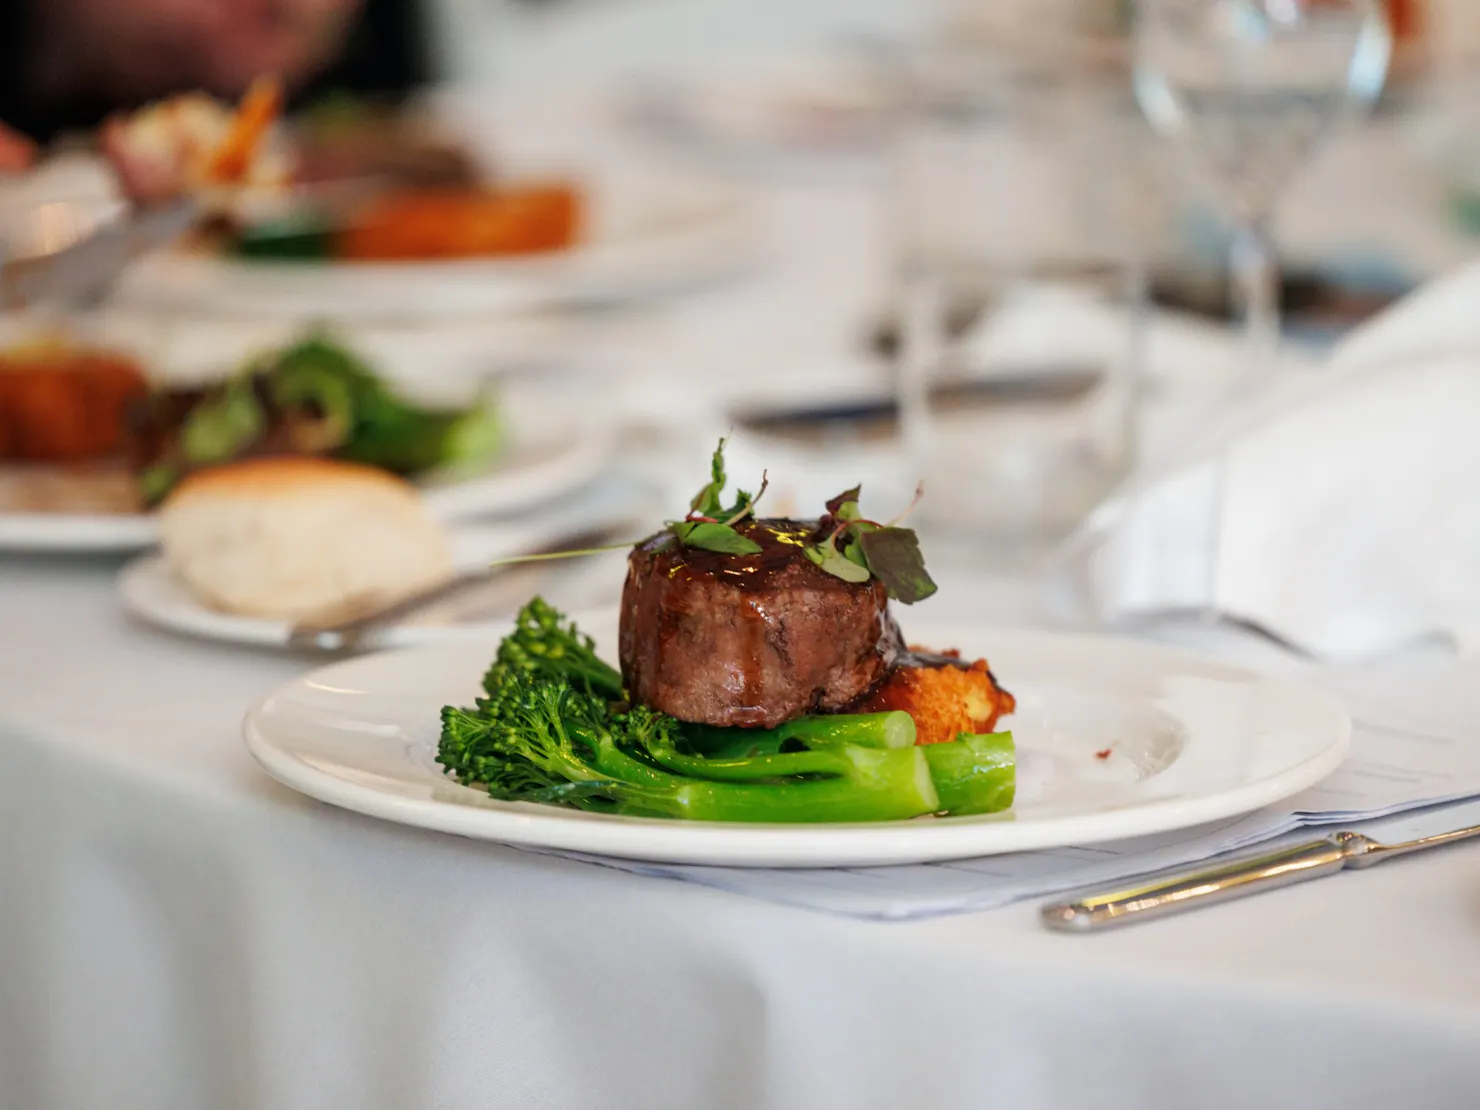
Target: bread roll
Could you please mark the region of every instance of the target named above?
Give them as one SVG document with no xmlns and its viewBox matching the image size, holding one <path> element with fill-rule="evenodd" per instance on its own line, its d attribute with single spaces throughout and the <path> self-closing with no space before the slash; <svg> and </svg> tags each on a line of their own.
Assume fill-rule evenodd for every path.
<svg viewBox="0 0 1480 1110">
<path fill-rule="evenodd" d="M 391 602 L 444 579 L 451 571 L 447 540 L 438 522 L 430 516 L 418 492 L 407 482 L 379 469 L 327 459 L 297 457 L 255 459 L 201 471 L 184 479 L 160 510 L 161 544 L 170 568 L 202 602 L 227 613 L 291 620 L 331 615 L 347 608 Z"/>
</svg>

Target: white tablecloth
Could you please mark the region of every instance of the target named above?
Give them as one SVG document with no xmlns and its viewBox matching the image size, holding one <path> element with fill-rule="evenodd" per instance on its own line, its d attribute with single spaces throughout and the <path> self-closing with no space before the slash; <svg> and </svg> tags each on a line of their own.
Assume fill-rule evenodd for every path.
<svg viewBox="0 0 1480 1110">
<path fill-rule="evenodd" d="M 1474 1107 L 1480 1099 L 1480 853 L 1456 850 L 1102 937 L 1061 937 L 1039 929 L 1032 906 L 905 924 L 865 923 L 383 824 L 316 804 L 275 785 L 248 758 L 237 735 L 243 709 L 304 666 L 281 656 L 177 639 L 127 623 L 113 600 L 110 562 L 4 558 L 0 563 L 0 1106 L 7 1110 L 433 1110 L 491 1107 L 643 1110 L 948 1107 Z M 871 201 L 795 185 L 771 195 L 772 238 L 790 250 L 766 280 L 714 290 L 602 339 L 632 415 L 678 415 L 677 398 L 714 398 L 702 383 L 776 389 L 802 373 L 857 373 L 837 357 L 840 332 L 875 295 L 878 247 L 866 237 Z M 1013 592 L 961 589 L 950 600 L 957 611 L 1017 617 Z"/>
<path fill-rule="evenodd" d="M 1101 937 L 1064 937 L 1040 930 L 1030 904 L 984 914 L 902 924 L 863 923 L 379 823 L 301 799 L 260 774 L 237 739 L 241 708 L 298 670 L 293 660 L 188 642 L 129 625 L 115 610 L 103 566 L 0 562 L 0 1043 L 0 1105 L 17 1110 L 155 1110 L 230 1107 L 257 1110 L 454 1110 L 491 1106 L 654 1110 L 924 1106 L 1103 1107 L 1473 1107 L 1480 1092 L 1480 854 L 1455 850 Z"/>
</svg>

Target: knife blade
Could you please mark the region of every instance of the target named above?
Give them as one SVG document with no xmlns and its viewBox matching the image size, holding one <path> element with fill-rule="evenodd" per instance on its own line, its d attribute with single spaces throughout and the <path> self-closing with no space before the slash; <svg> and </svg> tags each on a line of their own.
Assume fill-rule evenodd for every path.
<svg viewBox="0 0 1480 1110">
<path fill-rule="evenodd" d="M 431 606 L 488 583 L 504 575 L 528 567 L 525 563 L 500 562 L 492 565 L 458 573 L 438 584 L 395 602 L 369 610 L 351 603 L 347 610 L 314 620 L 299 622 L 289 631 L 288 646 L 295 649 L 323 652 L 353 651 L 375 634 Z M 528 557 L 545 556 L 597 547 L 614 541 L 613 537 L 634 535 L 634 527 L 629 521 L 567 532 L 521 554 Z"/>
<path fill-rule="evenodd" d="M 962 411 L 976 407 L 995 410 L 1008 405 L 1072 404 L 1086 399 L 1106 378 L 1102 365 L 1067 363 L 1058 365 L 1032 367 L 988 377 L 943 379 L 930 392 L 930 404 L 939 411 Z M 895 435 L 900 414 L 898 398 L 886 395 L 773 408 L 739 408 L 730 413 L 735 423 L 749 432 L 808 441 L 840 434 L 879 438 Z"/>
<path fill-rule="evenodd" d="M 171 242 L 191 226 L 199 214 L 199 205 L 188 197 L 154 208 L 137 211 L 60 250 L 39 255 L 0 260 L 0 310 L 19 310 L 50 301 L 67 305 L 84 304 L 104 296 L 131 261 Z"/>
</svg>

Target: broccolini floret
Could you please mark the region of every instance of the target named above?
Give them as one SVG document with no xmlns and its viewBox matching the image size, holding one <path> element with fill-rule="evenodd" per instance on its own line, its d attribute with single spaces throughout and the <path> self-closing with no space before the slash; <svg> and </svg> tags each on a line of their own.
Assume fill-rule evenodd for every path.
<svg viewBox="0 0 1480 1110">
<path fill-rule="evenodd" d="M 494 663 L 484 677 L 483 686 L 490 699 L 495 697 L 516 672 L 532 677 L 567 681 L 575 688 L 596 697 L 612 700 L 620 700 L 624 694 L 620 672 L 599 658 L 592 638 L 578 631 L 574 623 L 539 597 L 535 597 L 520 610 L 515 621 L 515 628 L 501 643 Z"/>
</svg>

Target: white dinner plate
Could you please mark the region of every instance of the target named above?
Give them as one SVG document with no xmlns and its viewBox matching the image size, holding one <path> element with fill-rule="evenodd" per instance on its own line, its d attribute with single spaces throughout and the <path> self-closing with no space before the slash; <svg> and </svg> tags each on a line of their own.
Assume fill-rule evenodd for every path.
<svg viewBox="0 0 1480 1110">
<path fill-rule="evenodd" d="M 155 542 L 157 531 L 154 518 L 148 514 L 0 513 L 0 552 L 46 552 L 95 553 L 126 552 L 148 547 Z"/>
<path fill-rule="evenodd" d="M 753 255 L 758 239 L 746 194 L 730 185 L 685 176 L 595 176 L 584 186 L 589 189 L 589 225 L 584 239 L 568 249 L 536 255 L 452 261 L 336 263 L 252 261 L 185 249 L 161 252 L 142 259 L 122 278 L 117 295 L 127 303 L 215 313 L 266 316 L 281 313 L 384 322 L 432 319 L 548 308 L 648 295 L 696 282 L 737 266 Z"/>
<path fill-rule="evenodd" d="M 1018 711 L 1002 722 L 1017 737 L 1020 771 L 1017 803 L 1007 814 L 867 824 L 744 825 L 623 817 L 498 801 L 446 778 L 435 761 L 442 705 L 471 705 L 495 644 L 414 648 L 369 655 L 318 670 L 283 687 L 252 709 L 243 723 L 247 746 L 267 771 L 286 785 L 331 804 L 396 822 L 517 845 L 673 863 L 792 867 L 882 865 L 971 857 L 1119 839 L 1197 825 L 1274 803 L 1321 780 L 1341 762 L 1350 742 L 1350 720 L 1327 695 L 1194 655 L 1138 642 L 1048 633 L 915 624 L 904 618 L 907 639 L 988 658 L 998 679 L 1018 698 Z M 576 618 L 614 662 L 616 614 L 610 611 Z"/>
<path fill-rule="evenodd" d="M 618 435 L 598 401 L 573 407 L 568 384 L 553 376 L 503 381 L 496 396 L 504 410 L 507 444 L 494 461 L 482 472 L 426 480 L 420 483 L 430 511 L 445 521 L 518 512 L 562 496 L 591 482 L 604 471 L 614 452 Z M 158 536 L 153 513 L 88 514 L 0 512 L 0 552 L 126 552 L 153 546 Z M 600 397 L 594 381 L 580 395 L 587 398 Z"/>
</svg>

